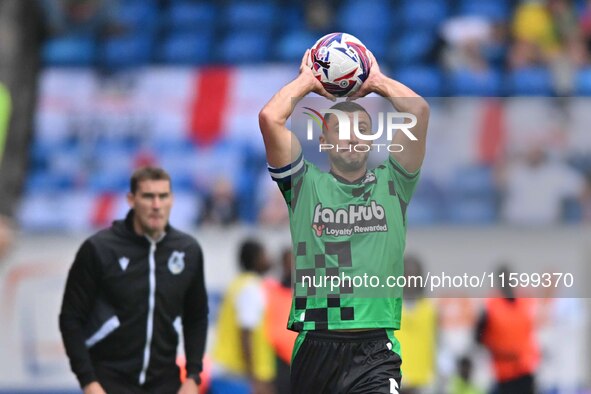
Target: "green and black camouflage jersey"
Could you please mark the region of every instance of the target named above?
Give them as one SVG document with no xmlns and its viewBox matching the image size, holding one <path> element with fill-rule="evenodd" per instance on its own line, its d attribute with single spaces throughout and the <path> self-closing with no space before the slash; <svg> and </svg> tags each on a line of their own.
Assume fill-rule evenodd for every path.
<svg viewBox="0 0 591 394">
<path fill-rule="evenodd" d="M 419 172 L 409 173 L 391 157 L 356 182 L 351 183 L 331 173 L 324 172 L 301 156 L 291 164 L 282 168 L 269 168 L 272 178 L 277 182 L 289 208 L 290 226 L 295 260 L 294 283 L 294 296 L 289 317 L 288 328 L 295 331 L 310 330 L 373 328 L 400 328 L 402 297 L 402 289 L 388 285 L 404 273 L 403 260 L 406 238 L 406 210 L 419 178 Z"/>
</svg>

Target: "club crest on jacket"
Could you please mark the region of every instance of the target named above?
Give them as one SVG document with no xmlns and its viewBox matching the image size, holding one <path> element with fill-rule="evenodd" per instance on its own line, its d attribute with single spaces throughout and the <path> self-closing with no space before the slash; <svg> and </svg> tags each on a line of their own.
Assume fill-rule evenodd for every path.
<svg viewBox="0 0 591 394">
<path fill-rule="evenodd" d="M 185 254 L 184 252 L 174 251 L 173 252 L 168 261 L 168 268 L 172 274 L 176 275 L 182 272 L 185 266 L 184 258 Z"/>
</svg>

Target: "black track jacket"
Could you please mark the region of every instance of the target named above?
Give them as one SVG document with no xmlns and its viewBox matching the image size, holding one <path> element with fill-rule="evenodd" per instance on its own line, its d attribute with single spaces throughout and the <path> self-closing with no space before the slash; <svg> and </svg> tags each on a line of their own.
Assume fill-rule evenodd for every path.
<svg viewBox="0 0 591 394">
<path fill-rule="evenodd" d="M 178 340 L 177 330 L 182 320 L 188 374 L 198 380 L 206 340 L 208 308 L 204 280 L 202 250 L 194 238 L 167 225 L 165 237 L 155 241 L 136 234 L 133 229 L 133 209 L 125 220 L 115 221 L 111 227 L 88 238 L 80 247 L 68 275 L 59 321 L 61 334 L 72 369 L 82 387 L 96 379 L 95 367 L 117 371 L 127 380 L 142 385 L 164 379 L 179 379 L 179 370 L 175 363 Z"/>
</svg>

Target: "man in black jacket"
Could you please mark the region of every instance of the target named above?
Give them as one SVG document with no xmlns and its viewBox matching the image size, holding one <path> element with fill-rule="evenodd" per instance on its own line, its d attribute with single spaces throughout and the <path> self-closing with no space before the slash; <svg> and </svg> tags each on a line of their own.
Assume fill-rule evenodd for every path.
<svg viewBox="0 0 591 394">
<path fill-rule="evenodd" d="M 80 248 L 68 275 L 59 322 L 65 347 L 71 366 L 85 394 L 123 393 L 196 394 L 206 338 L 208 309 L 203 272 L 203 255 L 199 245 L 194 238 L 171 227 L 168 222 L 173 200 L 169 176 L 163 169 L 148 167 L 137 170 L 131 177 L 128 201 L 131 208 L 125 220 L 115 221 L 111 228 L 101 231 L 87 239 Z M 175 362 L 181 326 L 184 339 L 187 368 L 187 378 L 181 387 L 179 370 Z"/>
</svg>

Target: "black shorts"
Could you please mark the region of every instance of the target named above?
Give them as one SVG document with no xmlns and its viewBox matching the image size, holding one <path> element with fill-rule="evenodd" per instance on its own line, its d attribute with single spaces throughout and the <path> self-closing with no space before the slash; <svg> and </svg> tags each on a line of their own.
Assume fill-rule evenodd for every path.
<svg viewBox="0 0 591 394">
<path fill-rule="evenodd" d="M 291 394 L 397 394 L 401 383 L 401 357 L 392 350 L 394 345 L 384 329 L 356 332 L 314 331 L 307 331 L 303 340 L 293 359 L 291 370 Z"/>
</svg>

